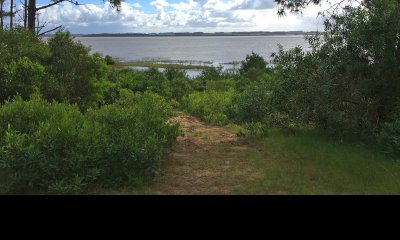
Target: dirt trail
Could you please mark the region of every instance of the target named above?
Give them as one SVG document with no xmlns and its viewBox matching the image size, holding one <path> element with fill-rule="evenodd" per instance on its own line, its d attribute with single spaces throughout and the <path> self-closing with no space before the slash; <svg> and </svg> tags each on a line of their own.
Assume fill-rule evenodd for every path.
<svg viewBox="0 0 400 240">
<path fill-rule="evenodd" d="M 176 144 L 169 157 L 167 165 L 164 171 L 149 188 L 145 191 L 150 194 L 234 194 L 236 189 L 250 181 L 256 181 L 262 177 L 262 173 L 248 162 L 248 154 L 256 154 L 256 150 L 241 141 L 237 139 L 236 135 L 221 127 L 212 126 L 205 123 L 194 117 L 183 115 L 171 119 L 172 122 L 179 122 L 184 133 L 184 137 L 179 137 Z"/>
</svg>

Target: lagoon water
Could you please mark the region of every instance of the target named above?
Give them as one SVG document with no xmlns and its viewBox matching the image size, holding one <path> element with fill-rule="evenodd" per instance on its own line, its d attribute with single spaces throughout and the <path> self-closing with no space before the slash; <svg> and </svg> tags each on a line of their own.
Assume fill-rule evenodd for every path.
<svg viewBox="0 0 400 240">
<path fill-rule="evenodd" d="M 282 45 L 286 50 L 299 45 L 306 49 L 308 48 L 308 44 L 302 35 L 285 35 L 283 36 L 212 36 L 180 37 L 79 37 L 75 38 L 84 44 L 91 47 L 93 52 L 99 52 L 105 55 L 110 55 L 122 61 L 143 61 L 147 60 L 166 61 L 181 61 L 210 62 L 222 64 L 243 60 L 247 55 L 253 51 L 268 59 L 272 53 L 278 51 L 278 44 Z"/>
</svg>

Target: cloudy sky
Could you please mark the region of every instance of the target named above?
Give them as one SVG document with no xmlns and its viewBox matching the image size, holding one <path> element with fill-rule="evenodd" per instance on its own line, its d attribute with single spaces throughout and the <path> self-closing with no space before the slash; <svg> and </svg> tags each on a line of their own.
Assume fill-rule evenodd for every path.
<svg viewBox="0 0 400 240">
<path fill-rule="evenodd" d="M 40 20 L 48 22 L 48 28 L 62 24 L 67 29 L 74 33 L 111 33 L 142 32 L 146 33 L 159 32 L 219 32 L 242 31 L 283 31 L 300 30 L 309 31 L 320 30 L 322 21 L 317 15 L 320 10 L 326 6 L 310 6 L 301 14 L 296 15 L 290 14 L 284 17 L 276 16 L 277 9 L 273 0 L 126 0 L 122 5 L 121 12 L 116 12 L 109 4 L 99 0 L 80 0 L 84 5 L 77 6 L 67 3 L 40 11 Z M 38 5 L 48 4 L 51 0 L 38 0 Z"/>
</svg>

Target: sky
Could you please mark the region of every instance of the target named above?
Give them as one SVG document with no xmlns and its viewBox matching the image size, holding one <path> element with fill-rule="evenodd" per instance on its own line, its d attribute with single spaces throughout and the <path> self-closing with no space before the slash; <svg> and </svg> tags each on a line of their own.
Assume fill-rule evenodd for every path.
<svg viewBox="0 0 400 240">
<path fill-rule="evenodd" d="M 74 34 L 93 33 L 149 33 L 172 32 L 221 32 L 244 31 L 295 31 L 299 30 L 308 31 L 322 30 L 322 20 L 317 13 L 330 5 L 318 6 L 310 6 L 304 10 L 302 14 L 288 14 L 283 17 L 278 16 L 276 5 L 273 0 L 126 0 L 122 4 L 120 13 L 111 7 L 109 3 L 101 0 L 78 0 L 82 5 L 77 6 L 67 3 L 49 8 L 40 11 L 40 22 L 47 22 L 47 29 L 60 25 Z M 47 4 L 52 0 L 38 0 L 38 6 Z"/>
</svg>

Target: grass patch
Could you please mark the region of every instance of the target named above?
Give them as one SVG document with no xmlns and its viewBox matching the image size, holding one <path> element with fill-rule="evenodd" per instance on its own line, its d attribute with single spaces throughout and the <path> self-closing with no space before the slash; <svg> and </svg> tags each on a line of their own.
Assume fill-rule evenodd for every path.
<svg viewBox="0 0 400 240">
<path fill-rule="evenodd" d="M 117 68 L 130 67 L 135 67 L 164 68 L 178 69 L 195 70 L 203 70 L 211 68 L 210 66 L 195 65 L 177 64 L 170 63 L 150 62 L 146 61 L 146 62 L 135 61 L 133 62 L 117 62 L 113 65 Z"/>
<path fill-rule="evenodd" d="M 381 152 L 346 143 L 338 143 L 322 135 L 314 130 L 309 130 L 290 134 L 279 131 L 272 131 L 267 139 L 254 141 L 254 146 L 261 153 L 249 152 L 243 152 L 243 157 L 248 158 L 255 167 L 263 170 L 264 177 L 260 180 L 247 184 L 234 192 L 238 194 L 400 194 L 400 166 L 399 161 L 387 159 Z"/>
</svg>

